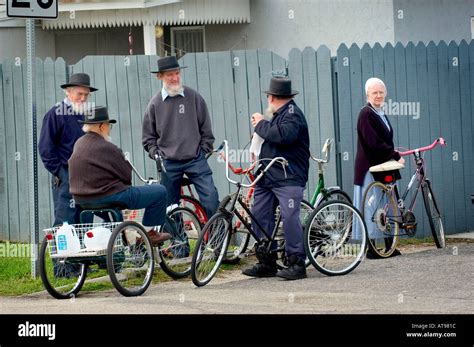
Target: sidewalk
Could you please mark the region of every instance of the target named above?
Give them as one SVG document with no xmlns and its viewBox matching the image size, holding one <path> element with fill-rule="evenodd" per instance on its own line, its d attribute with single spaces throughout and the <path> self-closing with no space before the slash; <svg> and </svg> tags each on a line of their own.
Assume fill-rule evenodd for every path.
<svg viewBox="0 0 474 347">
<path fill-rule="evenodd" d="M 445 238 L 448 239 L 461 239 L 474 240 L 474 231 L 470 231 L 470 232 L 454 234 L 449 235 L 445 235 Z"/>
</svg>

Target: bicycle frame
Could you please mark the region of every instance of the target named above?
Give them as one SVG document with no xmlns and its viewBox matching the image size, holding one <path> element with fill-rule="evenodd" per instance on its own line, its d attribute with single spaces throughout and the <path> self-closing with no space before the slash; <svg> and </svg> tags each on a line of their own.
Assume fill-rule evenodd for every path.
<svg viewBox="0 0 474 347">
<path fill-rule="evenodd" d="M 416 166 L 416 168 L 410 180 L 401 197 L 399 194 L 396 182 L 391 182 L 385 185 L 394 196 L 398 206 L 399 216 L 393 216 L 392 221 L 400 225 L 402 229 L 406 229 L 404 217 L 405 211 L 413 212 L 418 194 L 421 190 L 426 180 L 425 171 L 425 165 L 423 155 L 424 152 L 431 150 L 437 146 L 437 145 L 446 146 L 446 141 L 442 138 L 437 138 L 431 145 L 416 149 L 403 152 L 399 152 L 401 156 L 408 156 L 413 154 Z M 417 183 L 414 195 L 407 209 L 406 206 L 405 201 L 416 180 Z M 399 222 L 396 218 L 400 218 Z"/>
<path fill-rule="evenodd" d="M 279 157 L 272 159 L 265 169 L 249 184 L 245 184 L 232 180 L 229 176 L 229 169 L 233 166 L 229 164 L 228 155 L 228 145 L 227 141 L 224 141 L 225 147 L 226 175 L 227 180 L 237 186 L 237 190 L 232 197 L 229 210 L 221 206 L 221 211 L 227 214 L 234 214 L 243 224 L 249 232 L 255 239 L 260 244 L 267 242 L 269 243 L 268 247 L 270 247 L 270 243 L 275 240 L 275 236 L 278 229 L 278 222 L 276 223 L 271 235 L 268 234 L 251 212 L 246 203 L 240 198 L 242 187 L 251 188 L 252 195 L 256 184 L 265 174 L 274 163 L 279 162 L 286 166 L 287 164 L 286 159 Z M 256 235 L 251 226 L 247 221 L 245 217 L 240 214 L 236 207 L 237 201 L 242 208 L 251 220 L 253 225 L 254 225 L 261 231 L 264 237 L 262 238 Z M 242 171 L 250 171 L 255 165 L 256 163 L 249 168 Z M 248 195 L 250 194 L 250 189 Z"/>
</svg>

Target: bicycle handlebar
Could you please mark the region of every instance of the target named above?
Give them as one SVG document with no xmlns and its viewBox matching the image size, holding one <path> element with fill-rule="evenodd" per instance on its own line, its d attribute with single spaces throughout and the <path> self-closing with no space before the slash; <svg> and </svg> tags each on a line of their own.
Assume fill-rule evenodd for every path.
<svg viewBox="0 0 474 347">
<path fill-rule="evenodd" d="M 242 168 L 236 168 L 229 163 L 231 162 L 227 162 L 227 166 L 231 169 L 234 174 L 239 175 L 243 175 L 247 174 L 254 169 L 256 163 L 254 163 L 250 166 L 249 167 L 244 169 Z M 225 141 L 223 141 L 218 148 L 214 149 L 210 152 L 206 154 L 206 159 L 208 159 L 212 154 L 220 152 L 223 149 L 225 145 Z M 220 157 L 225 161 L 225 156 L 221 153 L 219 153 Z"/>
<path fill-rule="evenodd" d="M 160 154 L 156 154 L 156 152 L 154 156 L 156 163 L 158 172 L 160 173 L 162 172 L 166 172 L 166 169 L 164 165 L 163 164 L 163 160 Z"/>
<path fill-rule="evenodd" d="M 335 140 L 331 138 L 327 138 L 325 142 L 322 149 L 322 152 L 325 158 L 325 159 L 316 158 L 316 157 L 311 154 L 310 153 L 310 158 L 318 163 L 320 163 L 325 164 L 329 162 L 330 156 L 330 152 L 331 146 L 334 141 Z"/>
<path fill-rule="evenodd" d="M 441 146 L 447 146 L 447 142 L 443 139 L 445 138 L 439 137 L 441 138 L 437 138 L 431 145 L 415 149 L 402 152 L 398 152 L 401 156 L 405 156 L 410 155 L 416 153 L 427 151 L 434 149 L 438 144 Z"/>
<path fill-rule="evenodd" d="M 125 160 L 131 165 L 133 172 L 137 175 L 140 180 L 146 184 L 150 184 L 159 183 L 158 180 L 152 179 L 153 178 L 148 179 L 148 180 L 144 178 L 128 158 L 125 155 Z"/>
<path fill-rule="evenodd" d="M 254 186 L 263 176 L 270 168 L 274 164 L 277 162 L 283 165 L 284 166 L 288 166 L 288 162 L 285 158 L 281 157 L 279 157 L 273 158 L 263 171 L 256 177 L 254 181 L 249 184 L 243 184 L 238 182 L 231 179 L 229 175 L 229 168 L 231 167 L 228 156 L 229 155 L 228 146 L 228 141 L 224 140 L 225 153 L 226 171 L 226 177 L 229 182 L 233 184 L 239 184 L 243 187 L 249 188 Z"/>
<path fill-rule="evenodd" d="M 218 148 L 214 149 L 210 152 L 205 155 L 205 158 L 206 160 L 215 153 L 216 153 L 220 152 L 223 148 L 225 143 L 223 141 Z"/>
</svg>

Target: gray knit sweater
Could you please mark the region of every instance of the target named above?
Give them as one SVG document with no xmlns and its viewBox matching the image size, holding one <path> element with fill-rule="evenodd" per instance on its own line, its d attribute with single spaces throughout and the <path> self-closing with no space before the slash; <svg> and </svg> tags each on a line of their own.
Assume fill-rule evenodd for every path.
<svg viewBox="0 0 474 347">
<path fill-rule="evenodd" d="M 179 160 L 187 160 L 196 158 L 200 149 L 207 153 L 213 149 L 214 137 L 212 131 L 211 121 L 205 101 L 198 92 L 188 87 L 184 87 L 184 97 L 180 95 L 172 97 L 167 97 L 163 102 L 161 91 L 155 94 L 148 104 L 143 120 L 142 137 L 142 142 L 145 150 L 153 156 L 158 149 L 164 159 Z"/>
<path fill-rule="evenodd" d="M 131 186 L 131 181 L 132 169 L 129 163 L 125 160 L 124 155 L 120 148 L 104 139 L 101 135 L 93 132 L 89 132 L 83 136 L 75 143 L 73 153 L 68 162 L 69 166 L 69 176 L 70 192 L 78 202 L 86 200 L 92 200 L 101 198 L 115 194 L 125 190 Z"/>
</svg>

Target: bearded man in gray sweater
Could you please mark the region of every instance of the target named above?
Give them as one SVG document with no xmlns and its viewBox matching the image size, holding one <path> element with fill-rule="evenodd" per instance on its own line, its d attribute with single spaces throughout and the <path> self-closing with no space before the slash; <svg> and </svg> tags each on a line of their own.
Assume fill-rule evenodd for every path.
<svg viewBox="0 0 474 347">
<path fill-rule="evenodd" d="M 209 113 L 204 99 L 199 93 L 191 88 L 181 85 L 181 68 L 175 56 L 158 59 L 158 71 L 152 71 L 163 83 L 162 89 L 152 97 L 147 107 L 143 121 L 142 136 L 142 141 L 144 148 L 152 159 L 162 157 L 165 170 L 161 176 L 161 182 L 167 189 L 169 204 L 179 203 L 181 185 L 184 174 L 188 177 L 195 187 L 206 213 L 209 218 L 214 214 L 218 206 L 218 193 L 213 181 L 212 172 L 205 157 L 213 148 L 214 139 Z"/>
</svg>

